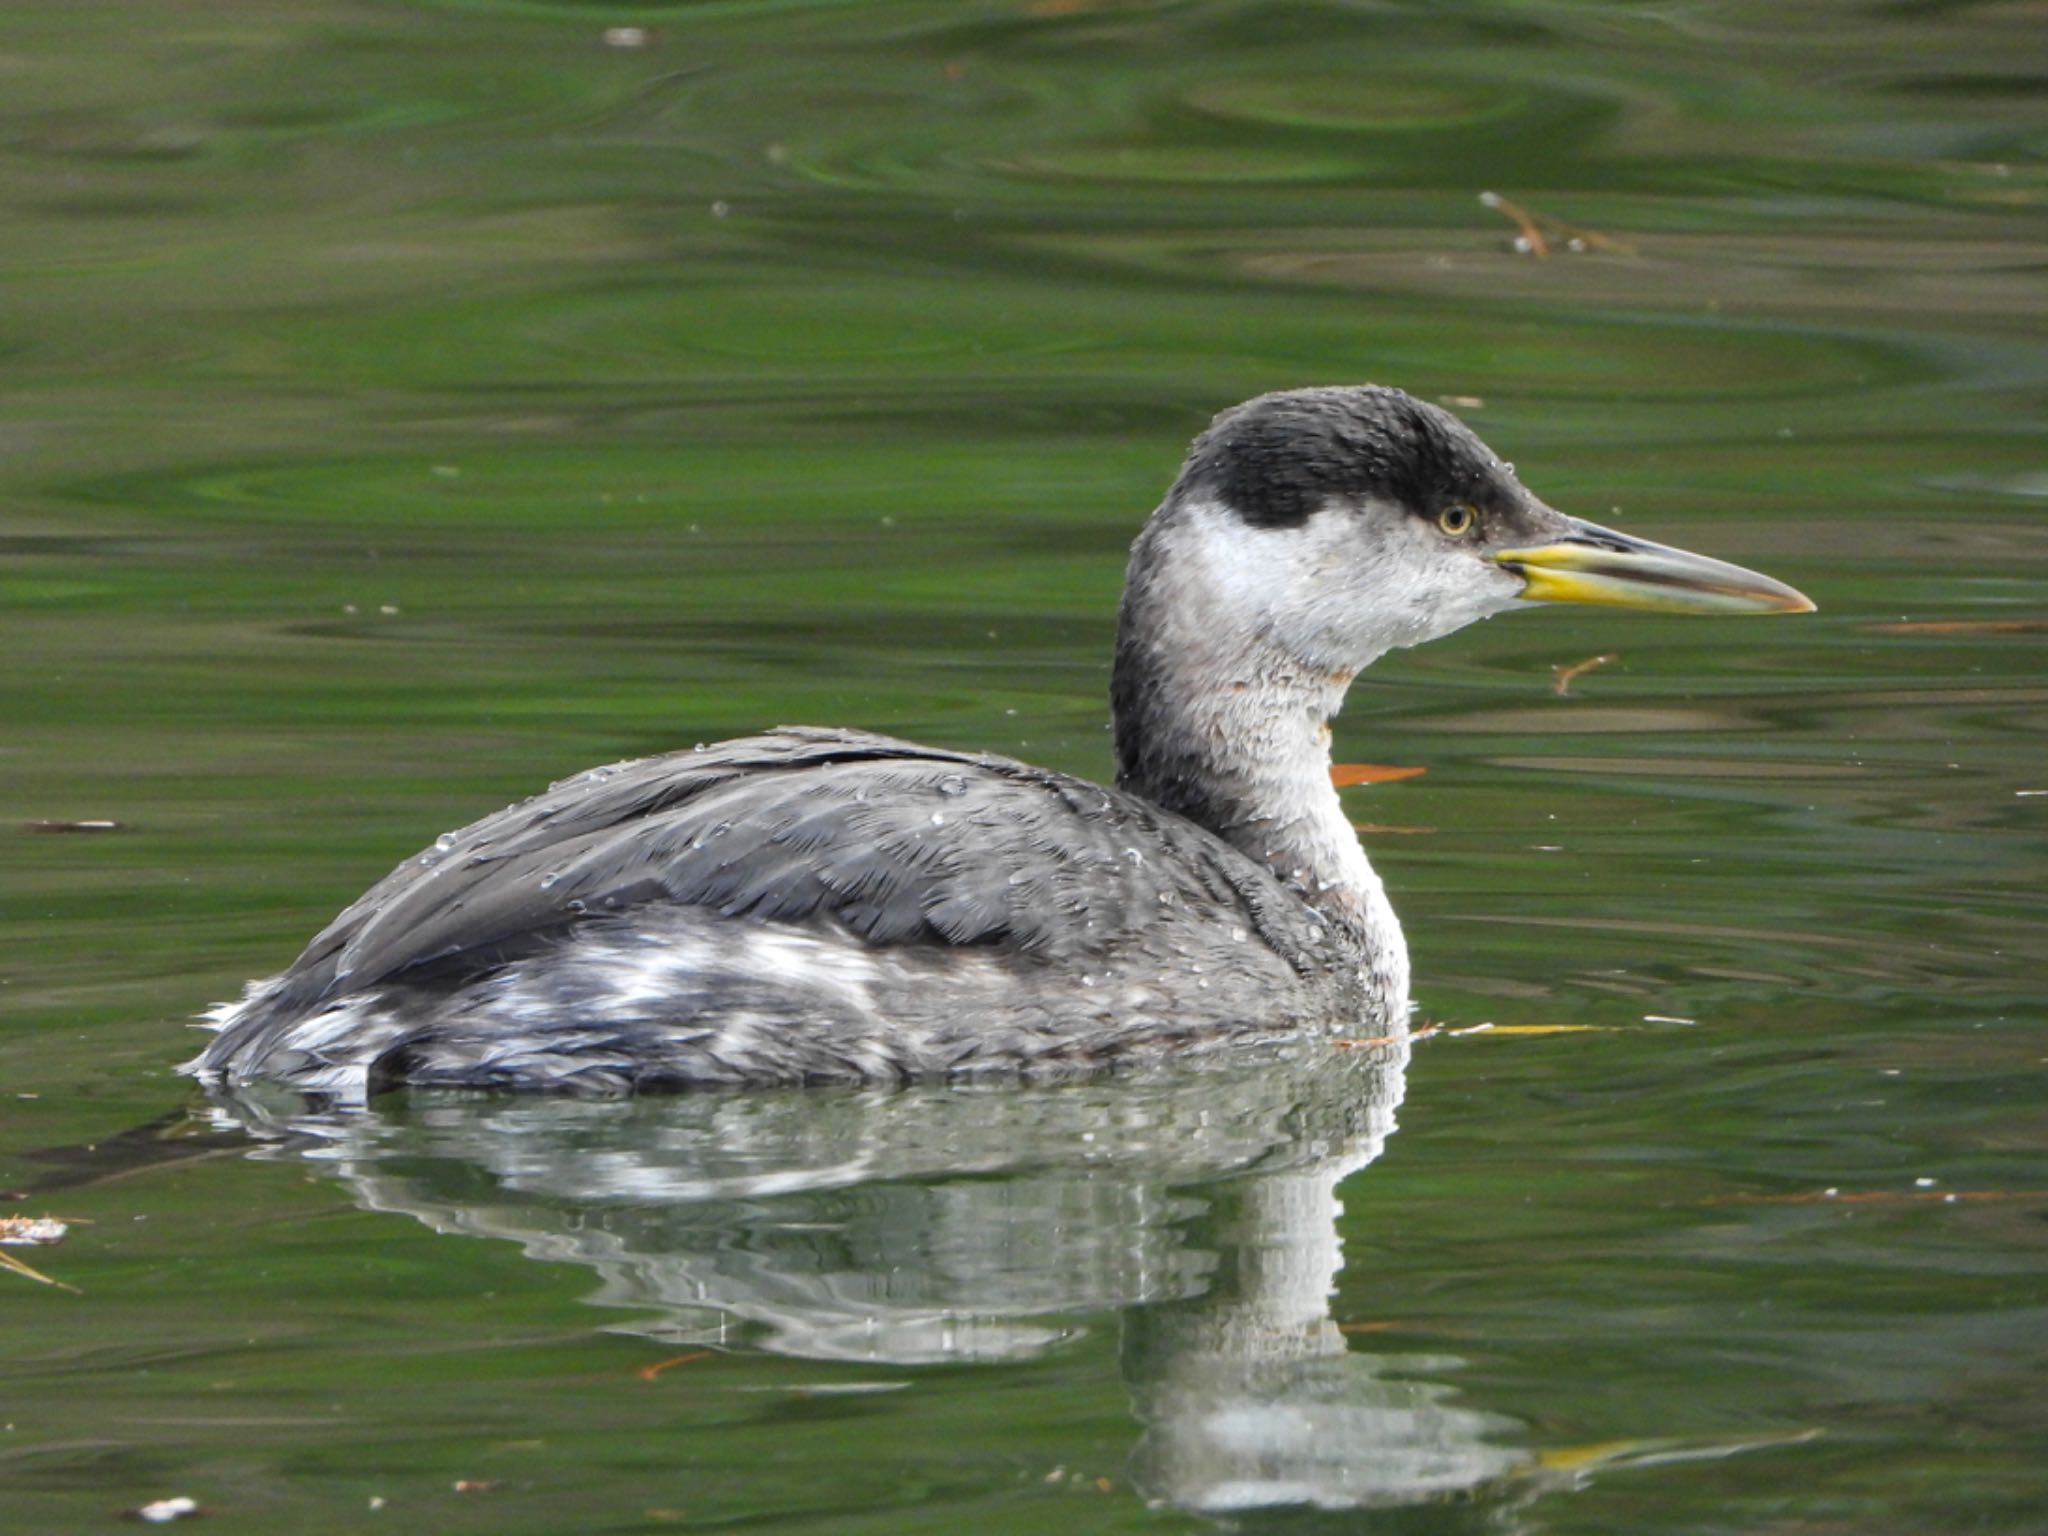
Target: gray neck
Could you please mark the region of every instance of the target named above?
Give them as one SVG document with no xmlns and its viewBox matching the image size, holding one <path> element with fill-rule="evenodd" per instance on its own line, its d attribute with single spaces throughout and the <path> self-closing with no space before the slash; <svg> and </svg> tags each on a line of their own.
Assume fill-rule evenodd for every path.
<svg viewBox="0 0 2048 1536">
<path fill-rule="evenodd" d="M 1123 602 L 1112 687 L 1119 787 L 1193 820 L 1265 866 L 1367 950 L 1374 972 L 1405 994 L 1407 966 L 1398 922 L 1330 781 L 1329 720 L 1341 707 L 1353 673 L 1303 659 L 1281 642 L 1267 613 L 1276 593 L 1247 586 L 1245 540 L 1288 536 L 1244 527 L 1217 509 L 1195 503 L 1155 516 L 1137 542 Z"/>
</svg>

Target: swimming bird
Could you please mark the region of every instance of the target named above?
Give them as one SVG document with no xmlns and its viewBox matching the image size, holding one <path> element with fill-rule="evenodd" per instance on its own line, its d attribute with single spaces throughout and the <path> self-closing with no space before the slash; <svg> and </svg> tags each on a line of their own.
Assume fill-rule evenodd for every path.
<svg viewBox="0 0 2048 1536">
<path fill-rule="evenodd" d="M 1111 689 L 1117 775 L 1114 789 L 1005 757 L 927 747 L 859 731 L 802 727 L 589 770 L 455 832 L 402 863 L 320 932 L 291 966 L 210 1015 L 218 1033 L 186 1070 L 218 1087 L 269 1081 L 345 1103 L 400 1084 L 610 1093 L 683 1087 L 1050 1076 L 1240 1042 L 1405 1028 L 1410 970 L 1399 921 L 1331 786 L 1328 725 L 1356 674 L 1380 657 L 1522 604 L 1557 601 L 1721 614 L 1811 611 L 1803 594 L 1753 571 L 1623 534 L 1551 509 L 1451 413 L 1390 387 L 1307 388 L 1261 396 L 1217 415 L 1134 542 L 1120 611 Z"/>
</svg>

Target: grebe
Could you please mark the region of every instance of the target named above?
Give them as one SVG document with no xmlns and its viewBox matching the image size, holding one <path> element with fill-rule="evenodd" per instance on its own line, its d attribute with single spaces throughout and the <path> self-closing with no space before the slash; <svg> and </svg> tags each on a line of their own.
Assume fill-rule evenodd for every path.
<svg viewBox="0 0 2048 1536">
<path fill-rule="evenodd" d="M 1409 966 L 1398 920 L 1331 786 L 1328 725 L 1356 674 L 1388 650 L 1422 643 L 1531 600 L 1719 613 L 1812 611 L 1812 602 L 1771 577 L 1585 523 L 1541 503 L 1460 420 L 1396 389 L 1356 385 L 1272 393 L 1223 412 L 1194 443 L 1177 478 L 1134 542 L 1121 608 L 1111 690 L 1118 774 L 1114 789 L 1002 757 L 935 749 L 857 731 L 798 728 L 590 770 L 436 841 L 344 910 L 291 965 L 209 1016 L 219 1033 L 185 1070 L 218 1087 L 268 1082 L 350 1103 L 399 1084 L 608 1093 L 660 1088 L 1051 1075 L 1239 1041 L 1405 1027 Z"/>
</svg>

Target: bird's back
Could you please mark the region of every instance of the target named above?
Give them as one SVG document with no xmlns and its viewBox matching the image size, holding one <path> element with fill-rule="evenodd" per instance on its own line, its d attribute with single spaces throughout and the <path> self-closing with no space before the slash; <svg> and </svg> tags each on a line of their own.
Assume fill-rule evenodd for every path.
<svg viewBox="0 0 2048 1536">
<path fill-rule="evenodd" d="M 1090 1064 L 1162 1045 L 1287 1029 L 1328 1004 L 1332 935 L 1274 876 L 1211 834 L 1136 797 L 998 756 L 960 754 L 846 730 L 786 729 L 743 740 L 591 770 L 446 837 L 394 870 L 318 935 L 289 969 L 221 1013 L 224 1027 L 193 1068 L 231 1081 L 264 1078 L 353 1093 L 392 1079 L 608 1090 L 661 1084 L 899 1078 Z"/>
</svg>

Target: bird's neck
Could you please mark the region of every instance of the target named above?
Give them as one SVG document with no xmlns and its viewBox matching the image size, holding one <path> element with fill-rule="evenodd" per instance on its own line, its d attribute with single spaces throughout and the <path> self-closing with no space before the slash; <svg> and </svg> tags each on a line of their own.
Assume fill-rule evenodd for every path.
<svg viewBox="0 0 2048 1536">
<path fill-rule="evenodd" d="M 1123 603 L 1112 688 L 1120 787 L 1201 824 L 1264 866 L 1353 938 L 1384 982 L 1405 994 L 1407 967 L 1398 922 L 1330 780 L 1330 720 L 1341 707 L 1353 674 L 1307 663 L 1287 653 L 1243 603 L 1242 585 L 1228 568 L 1235 560 L 1210 529 L 1155 522 L 1141 538 Z"/>
</svg>

